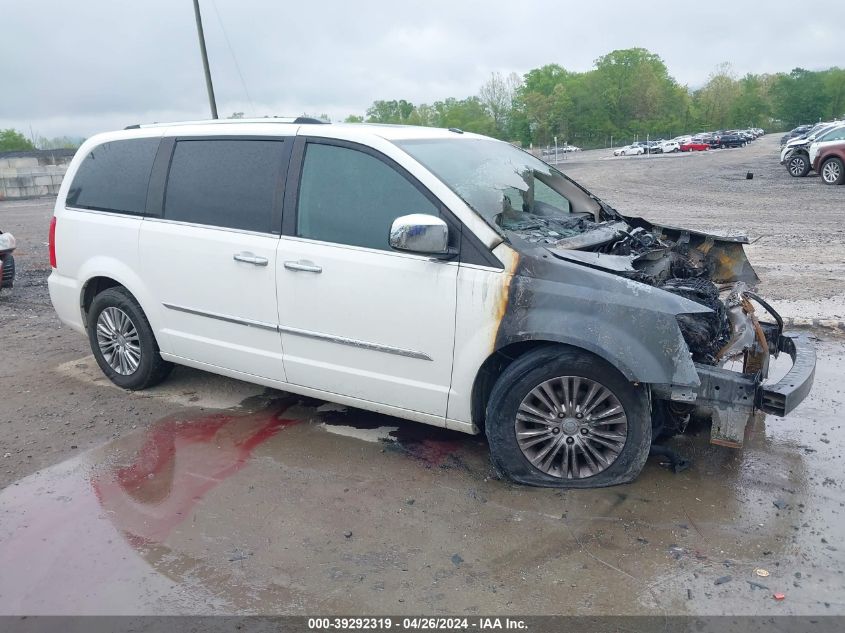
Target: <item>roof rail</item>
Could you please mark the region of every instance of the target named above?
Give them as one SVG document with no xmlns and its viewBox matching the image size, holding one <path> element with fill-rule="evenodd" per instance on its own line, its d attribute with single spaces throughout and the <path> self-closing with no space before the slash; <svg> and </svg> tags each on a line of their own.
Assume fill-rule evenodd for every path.
<svg viewBox="0 0 845 633">
<path fill-rule="evenodd" d="M 225 119 L 196 120 L 169 122 L 156 122 L 144 124 L 135 124 L 126 126 L 124 129 L 134 129 L 183 125 L 226 124 L 253 123 L 275 123 L 298 124 L 328 124 L 331 122 L 313 117 L 305 116 L 291 117 L 270 116 L 266 117 Z"/>
</svg>

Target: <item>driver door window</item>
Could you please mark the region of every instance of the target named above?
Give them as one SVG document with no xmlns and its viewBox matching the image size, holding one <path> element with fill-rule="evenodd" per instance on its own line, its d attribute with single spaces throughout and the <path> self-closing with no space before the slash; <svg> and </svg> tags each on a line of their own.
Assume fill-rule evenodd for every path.
<svg viewBox="0 0 845 633">
<path fill-rule="evenodd" d="M 328 242 L 390 251 L 388 240 L 390 226 L 395 218 L 412 213 L 439 215 L 436 206 L 396 170 L 374 156 L 349 148 L 316 143 L 308 143 L 302 169 L 297 216 L 296 236 Z"/>
</svg>

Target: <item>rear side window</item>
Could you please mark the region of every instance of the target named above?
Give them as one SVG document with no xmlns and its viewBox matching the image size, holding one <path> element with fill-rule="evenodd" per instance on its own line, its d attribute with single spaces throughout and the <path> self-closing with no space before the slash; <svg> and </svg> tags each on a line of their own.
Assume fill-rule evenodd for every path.
<svg viewBox="0 0 845 633">
<path fill-rule="evenodd" d="M 321 241 L 386 250 L 390 250 L 388 239 L 392 221 L 400 216 L 415 213 L 438 215 L 438 208 L 409 181 L 392 167 L 375 157 L 357 150 L 323 144 L 308 144 L 302 170 L 297 215 L 297 235 Z"/>
<path fill-rule="evenodd" d="M 272 233 L 274 212 L 280 193 L 280 179 L 282 167 L 284 140 L 182 140 L 176 142 L 167 183 L 163 216 L 167 219 L 220 227 Z"/>
<path fill-rule="evenodd" d="M 85 158 L 79 168 L 68 191 L 67 205 L 75 207 L 132 214 L 143 214 L 145 210 L 148 184 L 153 163 L 159 144 L 159 138 L 135 139 L 108 142 L 94 148 Z"/>
<path fill-rule="evenodd" d="M 820 141 L 832 141 L 845 140 L 845 127 L 834 129 L 828 132 L 818 139 Z"/>
</svg>

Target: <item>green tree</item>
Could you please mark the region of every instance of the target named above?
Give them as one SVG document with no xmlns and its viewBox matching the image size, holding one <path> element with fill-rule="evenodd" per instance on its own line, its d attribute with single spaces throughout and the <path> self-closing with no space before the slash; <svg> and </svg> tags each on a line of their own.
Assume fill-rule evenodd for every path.
<svg viewBox="0 0 845 633">
<path fill-rule="evenodd" d="M 661 119 L 671 114 L 671 110 L 678 100 L 678 86 L 659 56 L 641 48 L 614 51 L 596 60 L 596 87 L 602 95 L 609 119 L 617 127 L 626 126 L 640 128 L 649 128 L 662 123 Z"/>
<path fill-rule="evenodd" d="M 705 86 L 696 93 L 695 97 L 699 115 L 699 120 L 702 127 L 712 130 L 730 128 L 732 114 L 736 109 L 735 102 L 739 94 L 740 89 L 731 65 L 725 61 L 710 75 Z"/>
<path fill-rule="evenodd" d="M 502 77 L 500 73 L 494 71 L 488 81 L 480 88 L 478 96 L 487 113 L 493 121 L 497 135 L 504 137 L 507 133 L 516 94 L 522 82 L 518 75 L 512 73 L 506 77 Z"/>
<path fill-rule="evenodd" d="M 345 118 L 344 122 L 349 123 L 360 123 L 364 122 L 364 117 L 359 115 L 350 115 Z"/>
<path fill-rule="evenodd" d="M 823 73 L 823 81 L 828 102 L 828 107 L 825 116 L 832 119 L 845 117 L 845 69 L 837 67 L 833 67 Z"/>
<path fill-rule="evenodd" d="M 12 151 L 33 150 L 35 147 L 32 142 L 19 132 L 10 128 L 11 129 L 0 130 L 0 151 Z"/>
<path fill-rule="evenodd" d="M 759 127 L 765 123 L 770 114 L 770 108 L 767 100 L 766 85 L 761 77 L 753 74 L 748 74 L 737 83 L 738 90 L 731 106 L 729 119 L 731 127 L 744 127 L 748 126 Z"/>
<path fill-rule="evenodd" d="M 775 98 L 773 112 L 777 118 L 781 120 L 789 126 L 819 121 L 829 110 L 828 104 L 829 98 L 826 92 L 821 73 L 809 71 L 801 68 L 795 68 L 787 75 L 781 75 L 772 87 L 772 91 Z"/>
<path fill-rule="evenodd" d="M 403 99 L 386 101 L 383 100 L 375 101 L 367 111 L 366 116 L 367 122 L 402 124 L 408 123 L 408 120 L 415 109 L 412 103 Z"/>
</svg>

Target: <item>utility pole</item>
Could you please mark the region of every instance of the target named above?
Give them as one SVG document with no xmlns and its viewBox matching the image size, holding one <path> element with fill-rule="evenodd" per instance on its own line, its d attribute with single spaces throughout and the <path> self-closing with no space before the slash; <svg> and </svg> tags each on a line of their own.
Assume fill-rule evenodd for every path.
<svg viewBox="0 0 845 633">
<path fill-rule="evenodd" d="M 210 108 L 213 119 L 219 119 L 218 115 L 215 98 L 209 66 L 207 53 L 200 11 L 199 0 L 193 0 L 198 35 L 202 60 Z"/>
</svg>

